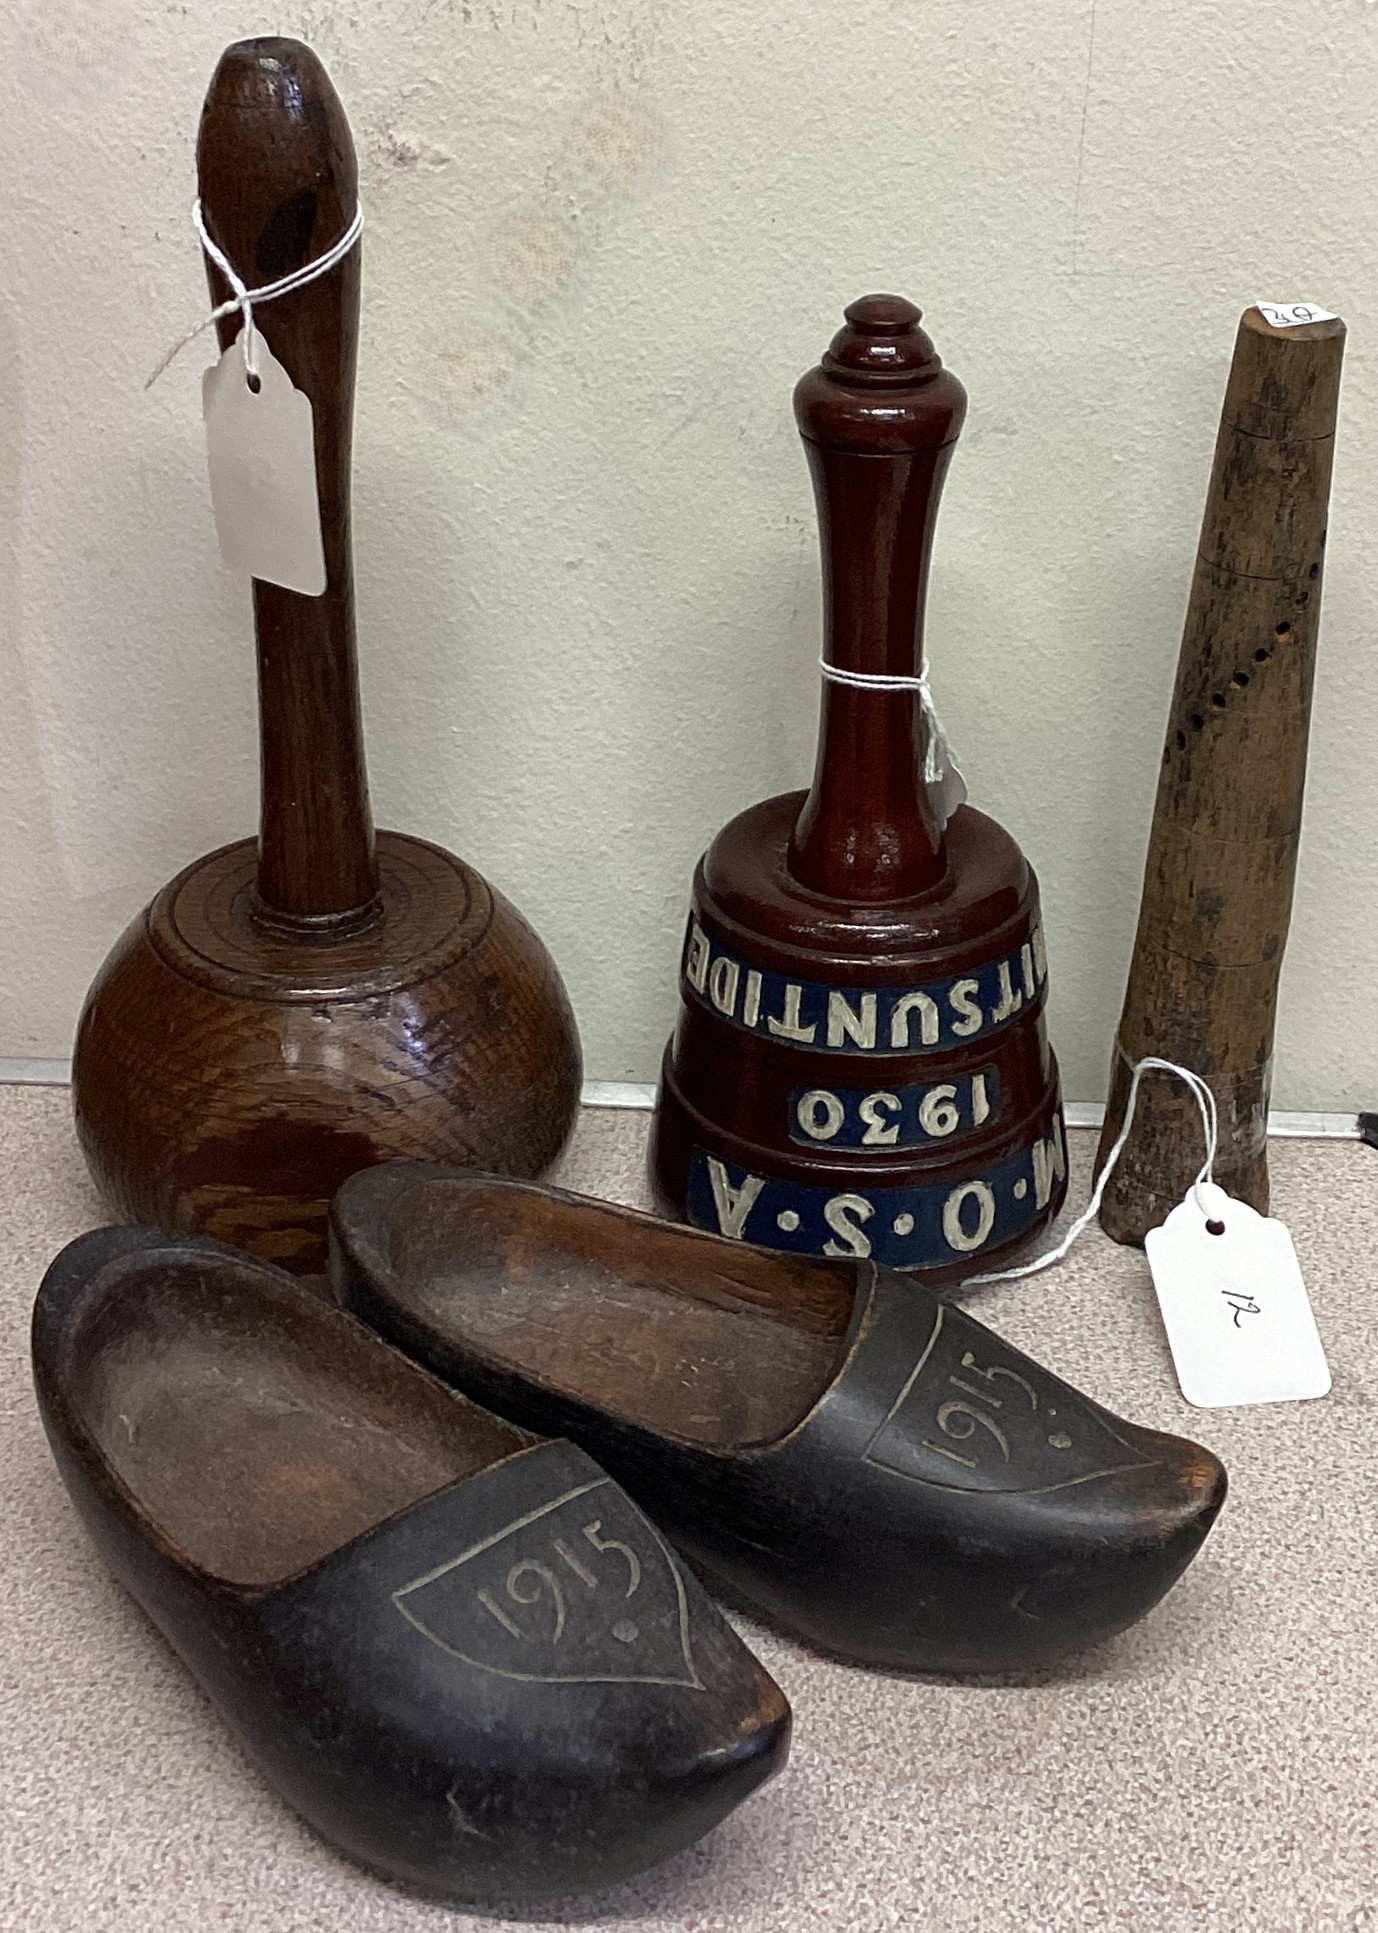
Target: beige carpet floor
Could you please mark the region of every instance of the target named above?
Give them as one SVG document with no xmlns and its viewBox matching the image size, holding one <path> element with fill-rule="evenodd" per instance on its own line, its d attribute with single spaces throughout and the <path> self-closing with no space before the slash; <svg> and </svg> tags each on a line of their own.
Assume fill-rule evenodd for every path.
<svg viewBox="0 0 1378 1933">
<path fill-rule="evenodd" d="M 1378 1928 L 1378 1155 L 1355 1143 L 1275 1142 L 1274 1207 L 1292 1228 L 1335 1375 L 1332 1396 L 1314 1404 L 1193 1412 L 1177 1394 L 1144 1259 L 1094 1234 L 1055 1272 L 984 1292 L 976 1313 L 1109 1406 L 1141 1421 L 1200 1437 L 1230 1466 L 1232 1498 L 1197 1564 L 1151 1618 L 1050 1683 L 1002 1686 L 886 1678 L 828 1664 L 771 1635 L 742 1626 L 794 1703 L 795 1747 L 789 1770 L 700 1845 L 619 1893 L 571 1910 L 563 1924 L 695 1933 L 907 1928 L 964 1933 L 1273 1929 L 1286 1933 Z M 101 1218 L 71 1135 L 65 1091 L 0 1087 L 0 1474 L 0 1927 L 31 1933 L 415 1933 L 480 1924 L 402 1895 L 331 1854 L 276 1800 L 175 1658 L 95 1562 L 48 1457 L 29 1390 L 26 1319 L 42 1268 L 62 1243 Z M 565 1184 L 637 1202 L 646 1115 L 586 1113 L 561 1177 Z M 1073 1134 L 1073 1202 L 1084 1199 L 1092 1138 Z"/>
</svg>

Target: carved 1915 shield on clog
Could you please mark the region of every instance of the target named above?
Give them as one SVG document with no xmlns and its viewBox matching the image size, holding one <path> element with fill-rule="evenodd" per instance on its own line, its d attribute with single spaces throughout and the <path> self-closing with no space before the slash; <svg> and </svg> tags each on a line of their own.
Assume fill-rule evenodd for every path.
<svg viewBox="0 0 1378 1933">
<path fill-rule="evenodd" d="M 699 1569 L 737 1599 L 835 1655 L 888 1668 L 982 1672 L 1037 1668 L 1124 1628 L 1151 1608 L 1192 1560 L 1224 1500 L 1225 1471 L 1207 1449 L 1119 1419 L 926 1288 L 870 1261 L 843 1263 L 776 1254 L 537 1186 L 398 1162 L 351 1178 L 332 1205 L 332 1271 L 338 1298 L 457 1387 L 530 1427 L 574 1439 L 620 1480 Z"/>
<path fill-rule="evenodd" d="M 867 1462 L 879 1469 L 929 1485 L 981 1493 L 1047 1494 L 1154 1467 L 1158 1459 L 1143 1447 L 1136 1449 L 1104 1411 L 1064 1385 L 1050 1391 L 1047 1377 L 1032 1366 L 1012 1367 L 1012 1353 L 992 1336 L 985 1349 L 972 1349 L 971 1321 L 941 1303 L 932 1309 L 932 1328 L 917 1360 L 863 1452 Z"/>
<path fill-rule="evenodd" d="M 474 1666 L 521 1682 L 557 1684 L 648 1684 L 702 1689 L 691 1652 L 686 1588 L 679 1565 L 648 1522 L 607 1477 L 598 1477 L 542 1505 L 392 1593 L 397 1610 L 434 1643 Z"/>
<path fill-rule="evenodd" d="M 190 1666 L 282 1795 L 327 1839 L 365 1865 L 449 1901 L 514 1913 L 623 1880 L 701 1836 L 784 1762 L 790 1716 L 783 1696 L 661 1536 L 605 1471 L 569 1442 L 541 1441 L 465 1399 L 275 1268 L 201 1237 L 113 1228 L 80 1238 L 54 1261 L 36 1299 L 33 1338 L 35 1382 L 51 1449 L 100 1555 Z"/>
</svg>

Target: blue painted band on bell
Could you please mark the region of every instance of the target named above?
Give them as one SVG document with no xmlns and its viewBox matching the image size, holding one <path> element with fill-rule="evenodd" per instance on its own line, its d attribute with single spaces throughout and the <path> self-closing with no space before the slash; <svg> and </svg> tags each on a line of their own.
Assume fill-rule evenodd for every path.
<svg viewBox="0 0 1378 1933">
<path fill-rule="evenodd" d="M 883 1055 L 948 1051 L 997 1032 L 1037 999 L 1046 981 L 1047 969 L 1041 926 L 1036 923 L 1027 938 L 1011 952 L 986 961 L 966 972 L 917 985 L 864 988 L 798 980 L 755 966 L 723 949 L 691 914 L 682 968 L 685 996 L 740 1029 L 813 1051 Z"/>
<path fill-rule="evenodd" d="M 695 1146 L 691 1157 L 686 1203 L 688 1218 L 694 1225 L 725 1236 L 791 1252 L 832 1257 L 870 1257 L 889 1266 L 907 1270 L 942 1267 L 1008 1243 L 1030 1230 L 1044 1214 L 1066 1177 L 1065 1137 L 1059 1108 L 1046 1135 L 970 1177 L 928 1185 L 854 1188 L 811 1184 L 753 1173 Z"/>
<path fill-rule="evenodd" d="M 796 1088 L 789 1098 L 789 1136 L 801 1146 L 859 1150 L 922 1147 L 945 1141 L 959 1140 L 981 1128 L 999 1112 L 1000 1084 L 997 1068 L 991 1064 L 953 1080 L 879 1088 Z"/>
</svg>

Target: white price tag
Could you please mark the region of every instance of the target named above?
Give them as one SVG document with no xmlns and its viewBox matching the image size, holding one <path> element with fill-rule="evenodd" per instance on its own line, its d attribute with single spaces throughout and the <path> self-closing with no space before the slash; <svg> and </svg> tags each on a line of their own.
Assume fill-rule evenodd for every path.
<svg viewBox="0 0 1378 1933">
<path fill-rule="evenodd" d="M 968 793 L 964 778 L 958 767 L 945 731 L 937 714 L 928 685 L 928 664 L 925 656 L 920 667 L 920 701 L 926 729 L 926 746 L 922 776 L 940 828 L 945 828 L 955 809 L 966 801 Z"/>
<path fill-rule="evenodd" d="M 1263 1216 L 1213 1183 L 1201 1183 L 1200 1193 L 1208 1212 L 1203 1215 L 1192 1192 L 1144 1242 L 1181 1390 L 1188 1402 L 1203 1408 L 1318 1398 L 1330 1391 L 1331 1377 L 1290 1234 L 1283 1223 Z"/>
<path fill-rule="evenodd" d="M 933 734 L 933 748 L 924 775 L 932 805 L 940 827 L 945 827 L 957 807 L 966 801 L 968 794 L 964 778 L 953 757 L 945 735 L 935 716 L 930 714 L 930 730 Z M 930 777 L 930 763 L 933 769 Z"/>
<path fill-rule="evenodd" d="M 310 398 L 295 388 L 288 373 L 274 357 L 260 329 L 257 339 L 259 390 L 250 389 L 243 358 L 243 331 L 203 377 L 203 410 L 206 426 L 212 502 L 221 550 L 228 565 L 251 576 L 312 597 L 324 592 L 327 580 L 321 532 L 315 461 L 313 414 Z"/>
<path fill-rule="evenodd" d="M 1276 328 L 1285 328 L 1337 318 L 1334 313 L 1315 304 L 1304 302 L 1276 303 L 1259 301 L 1255 306 L 1268 322 Z"/>
</svg>

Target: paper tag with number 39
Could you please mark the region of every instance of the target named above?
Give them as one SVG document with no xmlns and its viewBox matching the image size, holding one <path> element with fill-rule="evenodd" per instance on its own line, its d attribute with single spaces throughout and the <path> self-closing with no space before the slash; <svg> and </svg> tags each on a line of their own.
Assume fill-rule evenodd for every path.
<svg viewBox="0 0 1378 1933">
<path fill-rule="evenodd" d="M 1201 1408 L 1318 1398 L 1330 1391 L 1331 1377 L 1290 1234 L 1282 1222 L 1265 1217 L 1212 1182 L 1201 1184 L 1199 1193 L 1207 1208 L 1204 1215 L 1193 1190 L 1146 1239 L 1145 1245 L 1181 1389 L 1187 1401 Z"/>
<path fill-rule="evenodd" d="M 227 564 L 257 579 L 314 597 L 324 593 L 327 581 L 321 532 L 315 460 L 313 406 L 272 352 L 260 331 L 257 341 L 258 388 L 251 387 L 246 374 L 242 331 L 203 377 L 203 410 L 206 426 L 212 502 L 221 550 Z"/>
<path fill-rule="evenodd" d="M 1314 303 L 1296 301 L 1279 303 L 1260 301 L 1254 305 L 1274 328 L 1286 328 L 1302 326 L 1306 324 L 1336 319 L 1335 314 Z"/>
</svg>

